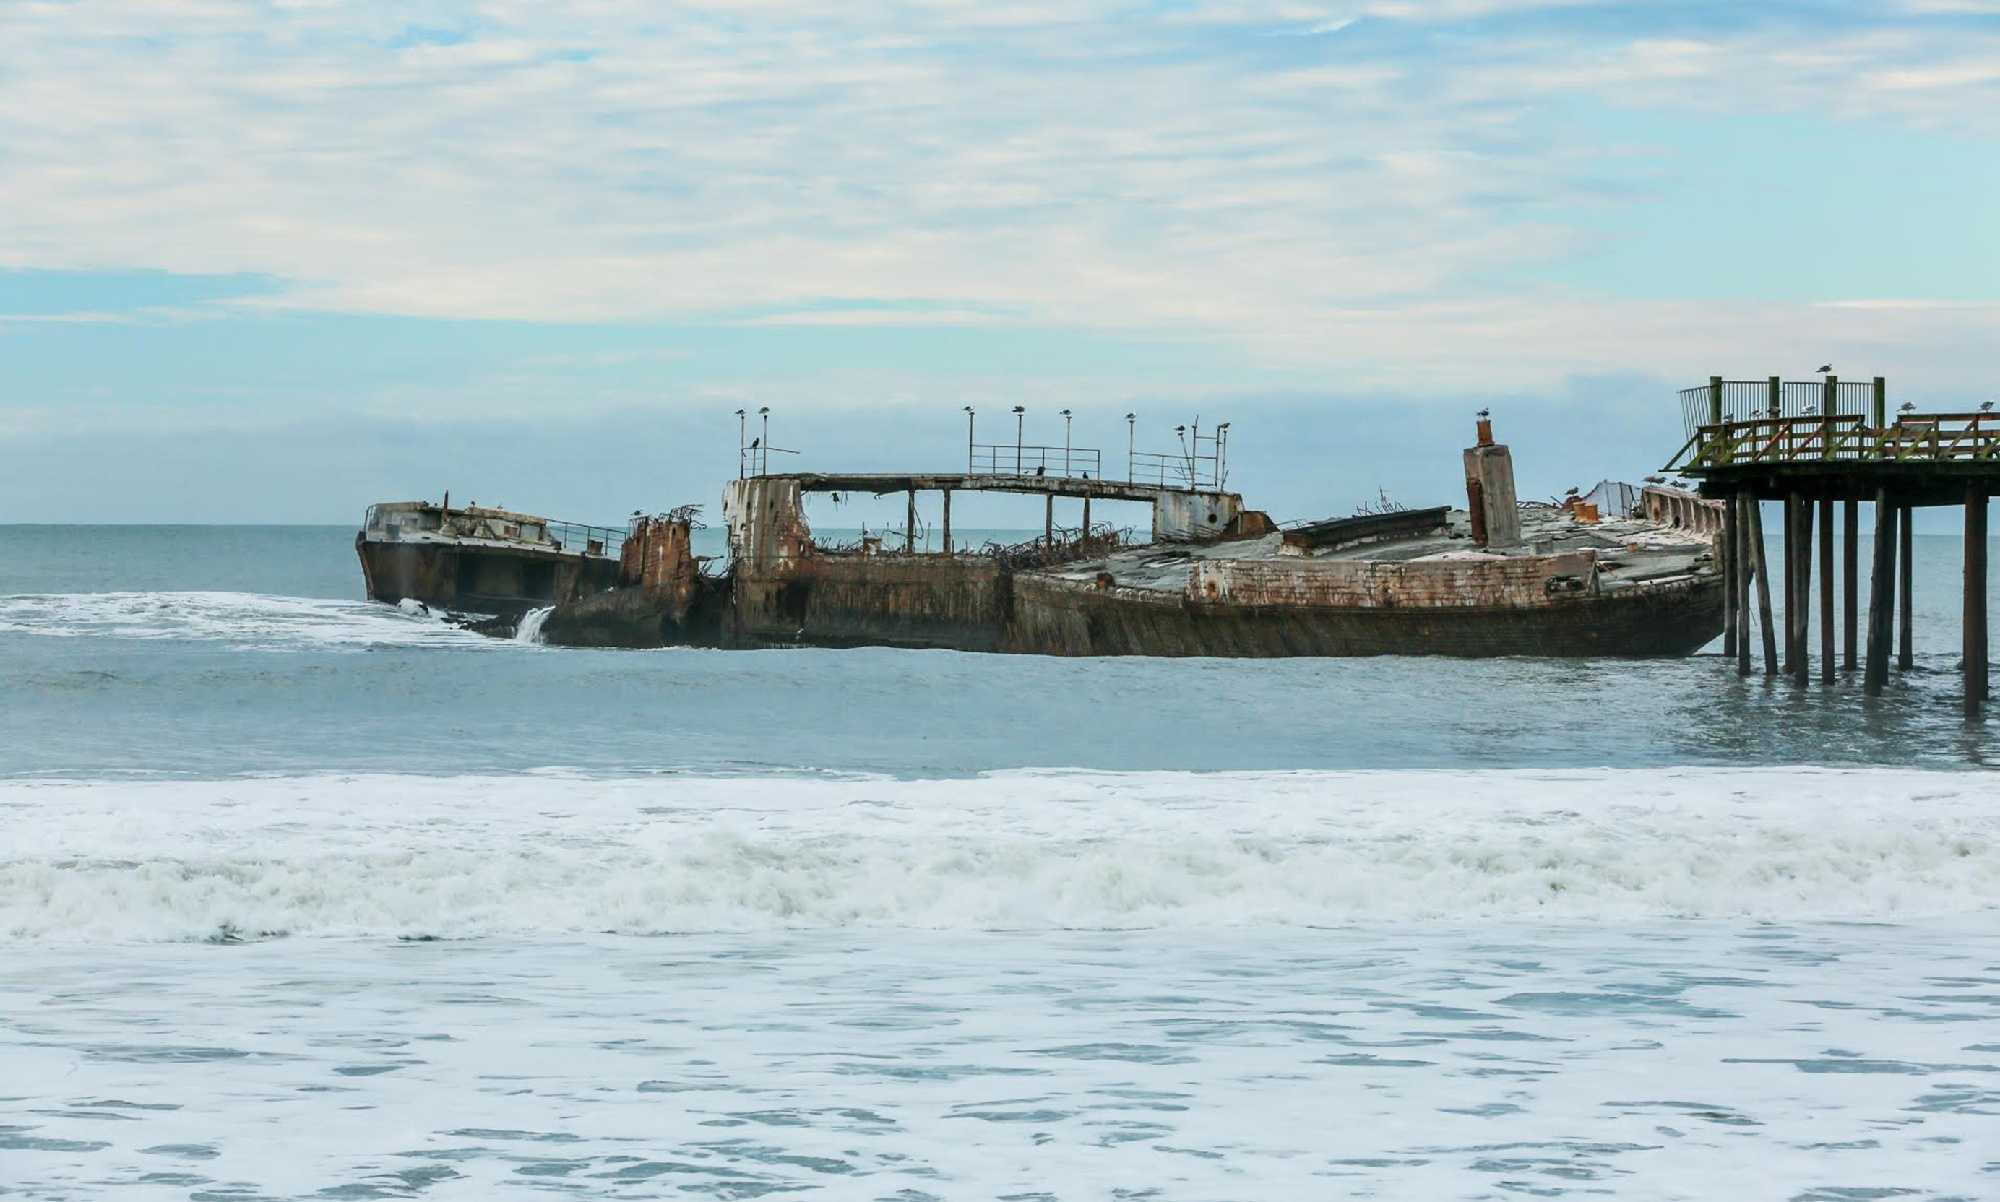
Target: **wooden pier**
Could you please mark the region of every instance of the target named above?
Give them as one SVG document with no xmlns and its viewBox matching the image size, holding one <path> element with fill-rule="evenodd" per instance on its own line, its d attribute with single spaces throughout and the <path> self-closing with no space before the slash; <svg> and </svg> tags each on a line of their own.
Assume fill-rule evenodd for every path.
<svg viewBox="0 0 2000 1202">
<path fill-rule="evenodd" d="M 1753 579 L 1765 674 L 1809 684 L 1814 600 L 1814 527 L 1818 528 L 1819 679 L 1826 684 L 1857 668 L 1859 508 L 1863 501 L 1872 504 L 1874 531 L 1865 653 L 1859 664 L 1867 694 L 1879 695 L 1887 679 L 1892 639 L 1898 670 L 1913 665 L 1913 509 L 1949 505 L 1964 507 L 1962 658 L 1966 712 L 1976 714 L 1988 695 L 1987 574 L 1987 501 L 2000 486 L 2000 412 L 1920 412 L 1908 404 L 1890 414 L 1885 379 L 1846 383 L 1831 375 L 1813 381 L 1731 381 L 1718 377 L 1680 394 L 1690 437 L 1666 468 L 1697 480 L 1702 495 L 1727 503 L 1723 542 L 1728 586 L 1724 642 L 1741 675 L 1752 672 L 1751 585 Z M 1782 660 L 1773 624 L 1771 588 L 1759 509 L 1762 501 L 1782 502 L 1784 632 Z M 1840 581 L 1835 589 L 1835 503 L 1841 507 Z M 1836 655 L 1836 614 L 1840 617 L 1840 648 Z"/>
</svg>

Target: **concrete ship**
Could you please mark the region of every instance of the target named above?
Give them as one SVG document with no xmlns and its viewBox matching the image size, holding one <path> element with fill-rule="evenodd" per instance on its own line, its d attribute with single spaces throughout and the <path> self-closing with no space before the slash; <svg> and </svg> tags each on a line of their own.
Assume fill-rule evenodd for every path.
<svg viewBox="0 0 2000 1202">
<path fill-rule="evenodd" d="M 732 562 L 726 577 L 705 576 L 690 549 L 686 521 L 641 519 L 625 539 L 621 587 L 558 606 L 541 628 L 545 641 L 572 645 L 887 646 L 1064 655 L 1254 656 L 1683 656 L 1721 634 L 1725 586 L 1715 553 L 1722 507 L 1671 488 L 1632 490 L 1634 512 L 1601 515 L 1585 502 L 1523 507 L 1515 498 L 1511 457 L 1482 420 L 1479 444 L 1464 453 L 1468 506 L 1359 515 L 1279 529 L 1232 492 L 1045 474 L 763 474 L 730 481 L 723 500 Z M 820 546 L 806 522 L 803 499 L 812 493 L 907 493 L 914 531 L 918 493 L 943 494 L 944 552 L 886 548 L 879 539 L 844 549 Z M 1086 518 L 1074 535 L 1059 538 L 1051 516 L 1037 543 L 975 551 L 952 545 L 950 495 L 971 490 L 1038 494 L 1083 499 Z M 1088 505 L 1099 498 L 1153 504 L 1151 540 L 1138 546 L 1088 520 Z"/>
<path fill-rule="evenodd" d="M 409 600 L 455 615 L 515 618 L 531 609 L 550 607 L 614 587 L 618 582 L 618 553 L 624 530 L 556 521 L 541 516 L 476 505 L 452 508 L 448 495 L 442 503 L 420 501 L 380 503 L 369 507 L 355 541 L 368 599 L 394 604 Z"/>
</svg>

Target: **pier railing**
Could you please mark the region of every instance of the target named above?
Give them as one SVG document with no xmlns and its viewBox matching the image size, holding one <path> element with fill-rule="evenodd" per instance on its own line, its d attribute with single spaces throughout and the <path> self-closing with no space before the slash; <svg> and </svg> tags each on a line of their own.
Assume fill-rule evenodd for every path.
<svg viewBox="0 0 2000 1202">
<path fill-rule="evenodd" d="M 1103 480 L 1100 450 L 1092 448 L 1014 444 L 972 444 L 969 449 L 968 474 L 980 476 L 1026 476 Z"/>
<path fill-rule="evenodd" d="M 2000 413 L 1983 412 L 1904 414 L 1888 425 L 1871 425 L 1861 415 L 1808 416 L 1752 419 L 1699 426 L 1669 464 L 1667 470 L 1679 471 L 1812 461 L 1934 462 L 2000 460 Z"/>
<path fill-rule="evenodd" d="M 628 532 L 622 529 L 562 521 L 549 521 L 546 528 L 548 535 L 561 549 L 615 558 L 619 556 Z"/>
<path fill-rule="evenodd" d="M 1760 381 L 1711 379 L 1706 385 L 1681 390 L 1678 396 L 1689 438 L 1669 461 L 1667 470 L 1690 471 L 1748 465 L 1828 461 L 1934 462 L 1993 459 L 2000 455 L 2000 414 L 1989 412 L 1918 412 L 1907 403 L 1895 414 L 1889 413 L 1885 380 L 1880 376 L 1866 382 L 1844 382 L 1830 374 L 1819 381 L 1784 381 L 1775 376 Z"/>
<path fill-rule="evenodd" d="M 1197 456 L 1171 453 L 1135 452 L 1130 457 L 1128 473 L 1132 483 L 1148 484 L 1164 488 L 1191 490 L 1219 488 L 1221 473 L 1218 457 L 1213 454 Z"/>
</svg>

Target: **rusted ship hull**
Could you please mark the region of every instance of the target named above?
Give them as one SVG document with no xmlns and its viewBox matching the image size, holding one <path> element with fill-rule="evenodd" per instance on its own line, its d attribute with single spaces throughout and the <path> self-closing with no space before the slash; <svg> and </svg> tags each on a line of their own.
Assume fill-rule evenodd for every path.
<svg viewBox="0 0 2000 1202">
<path fill-rule="evenodd" d="M 1358 657 L 1388 655 L 1479 657 L 1679 657 L 1694 653 L 1722 633 L 1724 589 L 1719 578 L 1699 579 L 1655 587 L 1556 599 L 1541 607 L 1361 608 L 1305 605 L 1203 604 L 1163 594 L 1100 592 L 1058 581 L 1026 577 L 1015 582 L 1014 611 L 1007 629 L 1004 650 L 1073 656 Z"/>
<path fill-rule="evenodd" d="M 448 611 L 517 616 L 529 609 L 563 604 L 616 586 L 620 564 L 610 559 L 513 549 L 460 547 L 447 544 L 375 541 L 357 534 L 356 545 L 368 598 L 392 604 L 408 599 Z"/>
</svg>

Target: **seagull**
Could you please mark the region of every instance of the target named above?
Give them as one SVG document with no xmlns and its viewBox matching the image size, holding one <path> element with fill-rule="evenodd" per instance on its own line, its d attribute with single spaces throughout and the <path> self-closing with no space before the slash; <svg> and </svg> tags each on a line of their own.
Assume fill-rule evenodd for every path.
<svg viewBox="0 0 2000 1202">
<path fill-rule="evenodd" d="M 1483 408 L 1477 412 L 1476 416 L 1481 419 L 1485 419 L 1490 417 L 1490 409 L 1487 408 Z"/>
<path fill-rule="evenodd" d="M 1831 363 L 1821 365 L 1817 370 L 1820 374 L 1828 373 L 1832 371 Z"/>
<path fill-rule="evenodd" d="M 1803 412 L 1803 416 L 1814 416 L 1818 414 L 1818 407 L 1815 405 L 1807 405 Z"/>
<path fill-rule="evenodd" d="M 1577 486 L 1572 486 L 1566 489 L 1565 496 L 1575 496 L 1579 494 L 1580 490 Z"/>
<path fill-rule="evenodd" d="M 750 445 L 750 449 L 754 450 L 759 448 L 761 441 L 761 437 L 754 438 Z"/>
<path fill-rule="evenodd" d="M 1045 476 L 1046 469 L 1045 465 L 1040 465 L 1035 470 L 1034 475 L 1039 478 Z"/>
<path fill-rule="evenodd" d="M 1915 408 L 1914 403 L 1906 401 L 1899 408 L 1899 412 L 1906 413 L 1914 412 Z"/>
<path fill-rule="evenodd" d="M 1988 412 L 1992 411 L 1995 405 L 1994 401 L 1990 400 L 1981 403 L 1980 408 L 1981 412 Z"/>
<path fill-rule="evenodd" d="M 1666 480 L 1665 476 L 1655 475 L 1650 475 L 1643 478 L 1645 482 L 1651 484 L 1664 484 Z"/>
</svg>

